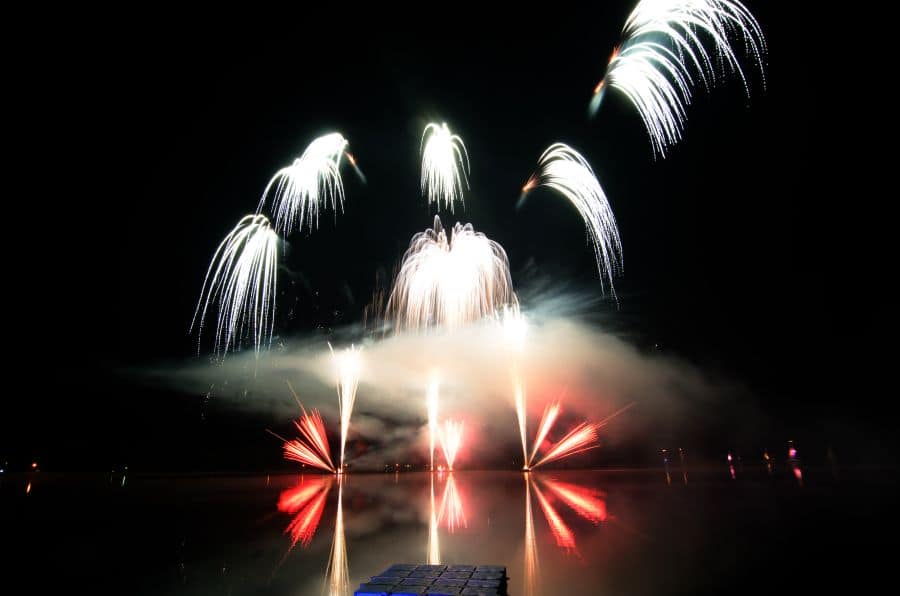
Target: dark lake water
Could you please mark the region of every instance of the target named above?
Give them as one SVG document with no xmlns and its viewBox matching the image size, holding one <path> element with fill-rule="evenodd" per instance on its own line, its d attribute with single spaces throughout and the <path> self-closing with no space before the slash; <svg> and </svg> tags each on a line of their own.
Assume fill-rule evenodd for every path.
<svg viewBox="0 0 900 596">
<path fill-rule="evenodd" d="M 92 593 L 300 595 L 343 592 L 393 563 L 497 564 L 508 567 L 510 594 L 688 594 L 838 591 L 875 585 L 897 548 L 881 544 L 894 536 L 895 473 L 804 469 L 800 478 L 789 469 L 732 470 L 724 467 L 701 469 L 535 472 L 488 472 L 352 474 L 340 479 L 316 474 L 265 476 L 64 476 L 41 473 L 1 477 L 6 576 L 24 577 L 30 593 L 53 584 Z"/>
</svg>

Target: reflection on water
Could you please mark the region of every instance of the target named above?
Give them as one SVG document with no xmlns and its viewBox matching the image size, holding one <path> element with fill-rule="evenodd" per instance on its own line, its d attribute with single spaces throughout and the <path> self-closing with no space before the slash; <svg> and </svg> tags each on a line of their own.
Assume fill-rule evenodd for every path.
<svg viewBox="0 0 900 596">
<path fill-rule="evenodd" d="M 294 596 L 348 593 L 373 574 L 397 562 L 502 565 L 508 568 L 511 594 L 693 594 L 698 583 L 713 581 L 706 593 L 725 593 L 729 578 L 753 579 L 759 559 L 734 559 L 735 540 L 747 545 L 747 552 L 773 553 L 783 544 L 792 557 L 815 535 L 814 546 L 823 543 L 823 533 L 810 532 L 849 507 L 863 508 L 881 492 L 867 491 L 847 502 L 848 470 L 840 487 L 845 500 L 835 500 L 831 473 L 798 460 L 780 465 L 772 477 L 757 453 L 755 465 L 742 467 L 734 451 L 733 463 L 721 460 L 710 467 L 692 466 L 689 487 L 677 481 L 679 460 L 671 459 L 673 485 L 664 484 L 663 470 L 581 471 L 410 473 L 237 477 L 150 477 L 132 474 L 124 488 L 100 474 L 94 484 L 45 474 L 4 477 L 0 486 L 6 511 L 5 534 L 29 560 L 68 562 L 69 585 L 94 585 L 106 579 L 129 593 L 237 596 L 241 594 Z M 739 570 L 712 580 L 708 570 Z M 732 464 L 740 474 L 732 481 L 728 469 Z"/>
</svg>

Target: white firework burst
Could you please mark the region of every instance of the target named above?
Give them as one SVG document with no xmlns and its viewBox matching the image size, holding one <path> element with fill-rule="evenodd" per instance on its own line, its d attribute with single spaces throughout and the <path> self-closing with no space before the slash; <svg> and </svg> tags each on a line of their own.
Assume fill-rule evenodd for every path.
<svg viewBox="0 0 900 596">
<path fill-rule="evenodd" d="M 413 236 L 394 283 L 387 305 L 387 311 L 398 329 L 421 329 L 435 325 L 451 330 L 486 317 L 492 317 L 505 306 L 518 303 L 512 284 L 506 252 L 499 244 L 473 229 L 471 224 L 455 224 L 450 235 L 443 229 L 439 216 L 435 216 L 433 229 L 428 229 Z"/>
<path fill-rule="evenodd" d="M 343 208 L 344 194 L 343 180 L 340 171 L 341 161 L 349 142 L 339 133 L 331 133 L 313 140 L 300 157 L 294 160 L 292 164 L 281 169 L 271 178 L 262 195 L 257 212 L 261 212 L 267 200 L 272 196 L 272 211 L 275 216 L 275 229 L 287 235 L 295 228 L 299 230 L 305 225 L 310 230 L 318 226 L 320 208 L 330 206 L 332 210 Z"/>
<path fill-rule="evenodd" d="M 615 218 L 606 196 L 590 165 L 577 151 L 562 143 L 554 143 L 541 155 L 539 162 L 540 170 L 531 176 L 522 191 L 526 192 L 538 186 L 545 186 L 561 193 L 575 206 L 584 221 L 593 247 L 602 285 L 609 284 L 610 291 L 614 297 L 613 279 L 622 269 L 622 246 Z"/>
<path fill-rule="evenodd" d="M 454 213 L 454 204 L 457 200 L 464 205 L 463 185 L 468 189 L 468 176 L 470 172 L 469 158 L 464 144 L 461 138 L 451 132 L 446 123 L 439 124 L 429 123 L 424 130 L 422 138 L 422 155 L 421 190 L 430 204 L 435 203 L 438 209 L 447 208 Z"/>
<path fill-rule="evenodd" d="M 230 348 L 237 348 L 245 331 L 249 331 L 257 354 L 262 345 L 270 343 L 274 322 L 278 236 L 264 215 L 246 215 L 226 237 L 216 250 L 207 272 L 191 325 L 191 332 L 195 326 L 202 330 L 211 303 L 217 303 L 217 317 L 214 352 L 224 354 Z"/>
<path fill-rule="evenodd" d="M 650 136 L 654 154 L 664 157 L 666 148 L 678 142 L 682 136 L 687 106 L 691 103 L 693 86 L 697 78 L 707 88 L 730 72 L 738 74 L 749 97 L 749 83 L 731 41 L 739 37 L 746 52 L 757 66 L 765 83 L 763 64 L 766 48 L 763 32 L 757 20 L 741 2 L 734 0 L 641 0 L 629 16 L 623 29 L 624 44 L 613 53 L 604 78 L 596 87 L 591 104 L 592 113 L 598 109 L 607 86 L 622 91 L 638 111 Z"/>
</svg>

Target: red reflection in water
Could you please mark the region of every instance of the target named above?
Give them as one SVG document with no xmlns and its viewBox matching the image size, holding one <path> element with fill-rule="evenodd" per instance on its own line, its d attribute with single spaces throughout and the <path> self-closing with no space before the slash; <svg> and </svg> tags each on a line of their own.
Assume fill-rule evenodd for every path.
<svg viewBox="0 0 900 596">
<path fill-rule="evenodd" d="M 536 483 L 533 487 L 536 496 L 558 546 L 569 552 L 577 552 L 577 548 L 574 534 L 562 519 L 556 510 L 552 505 L 544 496 Z"/>
<path fill-rule="evenodd" d="M 456 485 L 455 479 L 452 473 L 447 478 L 444 489 L 443 497 L 438 518 L 439 524 L 445 521 L 447 529 L 452 533 L 458 528 L 467 526 L 462 499 Z"/>
<path fill-rule="evenodd" d="M 291 550 L 299 541 L 304 548 L 309 546 L 319 525 L 324 510 L 327 497 L 333 480 L 329 478 L 317 478 L 306 482 L 301 479 L 301 483 L 296 487 L 283 491 L 280 496 L 278 506 L 279 511 L 296 515 L 285 529 L 285 533 L 291 536 Z"/>
<path fill-rule="evenodd" d="M 542 483 L 578 514 L 596 525 L 607 520 L 607 511 L 604 492 L 597 489 L 565 483 L 556 480 L 548 479 Z"/>
</svg>

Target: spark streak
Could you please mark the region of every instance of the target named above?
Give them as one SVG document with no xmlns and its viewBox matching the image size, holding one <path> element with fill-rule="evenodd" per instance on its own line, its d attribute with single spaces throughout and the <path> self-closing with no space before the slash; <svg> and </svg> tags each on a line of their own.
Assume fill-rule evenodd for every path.
<svg viewBox="0 0 900 596">
<path fill-rule="evenodd" d="M 426 402 L 429 432 L 430 454 L 430 470 L 434 473 L 434 455 L 436 438 L 439 431 L 438 426 L 438 414 L 439 382 L 437 377 L 433 375 L 429 383 L 426 395 Z"/>
<path fill-rule="evenodd" d="M 594 252 L 602 287 L 608 284 L 611 294 L 615 297 L 613 278 L 622 270 L 622 246 L 615 218 L 608 200 L 589 163 L 577 151 L 562 143 L 554 143 L 548 147 L 539 159 L 539 172 L 532 175 L 523 190 L 527 191 L 538 186 L 546 186 L 561 193 L 575 206 L 585 223 Z"/>
<path fill-rule="evenodd" d="M 278 236 L 272 229 L 268 219 L 260 215 L 249 215 L 244 217 L 226 237 L 216 250 L 209 266 L 190 328 L 192 332 L 195 325 L 202 330 L 210 304 L 217 301 L 217 319 L 214 351 L 218 354 L 227 352 L 230 347 L 237 348 L 245 328 L 249 329 L 257 354 L 262 344 L 269 344 L 273 330 L 275 305 Z M 198 330 L 198 352 L 200 343 Z"/>
<path fill-rule="evenodd" d="M 302 155 L 289 166 L 284 167 L 275 174 L 265 188 L 258 206 L 257 213 L 261 212 L 269 196 L 274 194 L 272 209 L 275 214 L 275 229 L 288 235 L 294 228 L 301 229 L 305 223 L 308 228 L 318 227 L 319 211 L 322 205 L 329 205 L 335 211 L 338 206 L 343 209 L 344 189 L 340 169 L 341 159 L 348 144 L 347 140 L 339 133 L 332 133 L 320 137 L 311 142 Z"/>
<path fill-rule="evenodd" d="M 427 547 L 427 560 L 430 565 L 440 564 L 440 550 L 439 543 L 438 522 L 437 513 L 435 505 L 434 480 L 434 475 L 432 475 L 430 489 L 430 508 L 429 531 L 429 535 Z"/>
<path fill-rule="evenodd" d="M 457 489 L 454 474 L 449 474 L 446 481 L 440 509 L 438 516 L 438 526 L 442 522 L 446 520 L 447 530 L 453 533 L 460 527 L 467 527 L 467 522 L 465 516 L 464 509 L 461 497 Z"/>
<path fill-rule="evenodd" d="M 283 491 L 279 499 L 278 510 L 296 515 L 284 531 L 291 536 L 291 543 L 290 550 L 294 548 L 299 541 L 304 549 L 310 545 L 318 527 L 323 513 L 327 497 L 331 488 L 332 479 L 320 477 L 311 482 L 302 483 L 293 488 Z"/>
<path fill-rule="evenodd" d="M 544 485 L 578 514 L 585 519 L 596 525 L 607 520 L 608 516 L 605 499 L 605 495 L 602 491 L 545 478 Z"/>
<path fill-rule="evenodd" d="M 464 204 L 463 193 L 463 184 L 468 188 L 468 176 L 470 169 L 468 154 L 461 138 L 451 132 L 446 123 L 429 123 L 424 130 L 422 138 L 422 156 L 421 189 L 430 204 L 435 203 L 438 209 L 447 208 L 454 213 L 454 203 L 457 199 Z"/>
<path fill-rule="evenodd" d="M 528 466 L 530 467 L 539 449 L 556 420 L 560 412 L 560 403 L 556 401 L 545 408 L 538 430 L 530 457 L 528 459 Z"/>
<path fill-rule="evenodd" d="M 534 467 L 592 449 L 598 447 L 596 443 L 598 425 L 585 422 L 581 422 L 557 443 L 551 447 L 549 451 L 534 465 Z"/>
<path fill-rule="evenodd" d="M 344 469 L 346 440 L 348 435 L 350 419 L 355 401 L 362 364 L 361 352 L 362 348 L 351 347 L 340 351 L 335 352 L 329 343 L 333 361 L 337 370 L 337 390 L 339 398 L 339 404 L 341 431 L 341 442 L 340 465 L 337 472 L 342 473 Z"/>
<path fill-rule="evenodd" d="M 539 504 L 549 525 L 558 546 L 569 552 L 577 552 L 577 547 L 574 533 L 562 518 L 552 504 L 548 501 L 539 488 L 536 483 L 533 488 Z"/>
<path fill-rule="evenodd" d="M 329 562 L 326 571 L 326 582 L 329 596 L 345 596 L 349 591 L 349 569 L 346 546 L 343 518 L 342 498 L 343 482 L 339 479 L 338 500 L 334 534 Z"/>
</svg>

